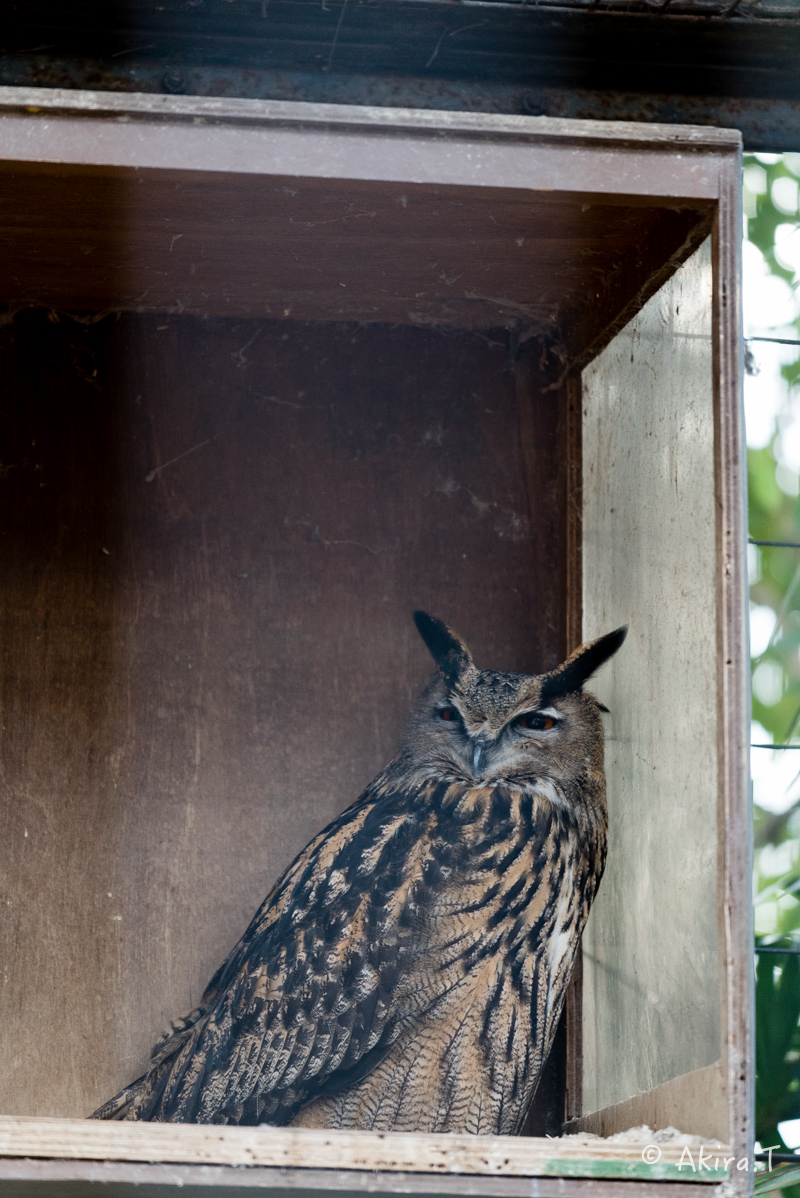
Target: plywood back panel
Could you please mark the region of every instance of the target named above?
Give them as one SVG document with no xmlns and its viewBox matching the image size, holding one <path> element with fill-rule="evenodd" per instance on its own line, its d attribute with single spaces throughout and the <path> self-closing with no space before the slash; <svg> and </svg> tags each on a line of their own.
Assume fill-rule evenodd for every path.
<svg viewBox="0 0 800 1198">
<path fill-rule="evenodd" d="M 718 742 L 717 645 L 711 250 L 708 240 L 583 373 L 583 633 L 587 639 L 627 622 L 628 642 L 592 686 L 610 709 L 606 724 L 610 831 L 608 867 L 584 938 L 583 1097 L 584 1113 L 617 1104 L 680 1075 L 716 1063 L 721 1050 L 717 864 Z M 686 1127 L 724 1137 L 727 1127 Z"/>
<path fill-rule="evenodd" d="M 0 540 L 1 868 L 0 1113 L 83 1116 L 144 1068 L 150 1047 L 166 1022 L 191 1006 L 278 874 L 313 833 L 354 798 L 396 749 L 411 704 L 431 673 L 431 662 L 410 621 L 418 605 L 450 620 L 468 639 L 480 664 L 533 671 L 554 665 L 563 636 L 560 586 L 550 567 L 562 520 L 553 436 L 557 399 L 520 386 L 504 335 L 478 336 L 410 328 L 126 315 L 84 325 L 40 311 L 21 313 L 0 332 Z M 536 528 L 529 521 L 529 474 L 535 474 Z"/>
</svg>

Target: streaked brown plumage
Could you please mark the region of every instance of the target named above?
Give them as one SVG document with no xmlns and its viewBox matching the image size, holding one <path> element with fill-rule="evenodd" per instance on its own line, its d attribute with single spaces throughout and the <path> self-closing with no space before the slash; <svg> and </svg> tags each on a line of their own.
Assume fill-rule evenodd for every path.
<svg viewBox="0 0 800 1198">
<path fill-rule="evenodd" d="M 95 1113 L 95 1118 L 513 1134 L 521 1128 L 555 1032 L 579 940 L 604 867 L 607 823 L 600 706 L 582 684 L 623 643 L 624 628 L 584 646 L 550 674 L 531 676 L 477 670 L 464 644 L 441 622 L 417 612 L 416 623 L 439 668 L 413 715 L 405 745 L 356 802 L 311 841 L 277 883 L 196 1007 L 157 1046 L 148 1072 Z"/>
</svg>

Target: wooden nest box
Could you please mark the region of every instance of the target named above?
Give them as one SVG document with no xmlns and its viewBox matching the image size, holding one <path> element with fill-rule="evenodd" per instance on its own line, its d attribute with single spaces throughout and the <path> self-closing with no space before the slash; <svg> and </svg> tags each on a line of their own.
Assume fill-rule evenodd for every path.
<svg viewBox="0 0 800 1198">
<path fill-rule="evenodd" d="M 677 1170 L 677 1154 L 650 1165 L 637 1149 L 600 1145 L 591 1150 L 529 1136 L 506 1141 L 81 1121 L 141 1070 L 162 1027 L 193 1004 L 283 866 L 390 758 L 431 665 L 409 617 L 420 606 L 454 624 L 486 667 L 535 672 L 550 668 L 575 644 L 627 622 L 629 641 L 596 682 L 607 716 L 610 863 L 584 939 L 582 983 L 574 987 L 548 1092 L 561 1122 L 607 1135 L 642 1122 L 723 1140 L 737 1160 L 750 1152 L 749 895 L 743 476 L 739 328 L 740 135 L 724 130 L 289 103 L 0 88 L 0 148 L 3 329 L 0 333 L 0 556 L 2 560 L 2 920 L 0 1190 L 36 1196 L 74 1182 L 148 1183 L 160 1195 L 173 1185 L 489 1195 L 704 1193 L 726 1173 Z M 732 1171 L 731 1183 L 746 1193 L 752 1175 Z"/>
</svg>

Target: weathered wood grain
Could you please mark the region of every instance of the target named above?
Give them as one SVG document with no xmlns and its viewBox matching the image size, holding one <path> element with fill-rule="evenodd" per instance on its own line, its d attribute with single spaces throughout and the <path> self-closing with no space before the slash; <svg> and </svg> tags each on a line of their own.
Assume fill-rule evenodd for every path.
<svg viewBox="0 0 800 1198">
<path fill-rule="evenodd" d="M 236 97 L 161 95 L 60 88 L 6 86 L 0 88 L 0 102 L 6 110 L 54 114 L 66 112 L 132 118 L 164 117 L 186 122 L 341 127 L 363 130 L 429 131 L 439 138 L 447 134 L 478 134 L 544 144 L 601 144 L 652 149 L 665 146 L 673 150 L 735 151 L 742 145 L 739 130 L 705 126 L 648 124 L 631 121 L 602 121 L 458 111 L 244 99 Z"/>
<path fill-rule="evenodd" d="M 0 172 L 4 202 L 0 222 L 4 267 L 0 301 L 45 304 L 60 308 L 147 310 L 299 320 L 330 319 L 489 329 L 501 325 L 548 335 L 573 361 L 590 357 L 679 261 L 690 253 L 712 216 L 721 160 L 735 134 L 715 129 L 710 139 L 697 130 L 657 131 L 644 158 L 634 149 L 640 138 L 632 125 L 613 130 L 598 123 L 360 109 L 344 106 L 138 96 L 112 97 L 91 93 L 0 88 Z"/>
<path fill-rule="evenodd" d="M 607 1144 L 604 1140 L 570 1145 L 569 1140 L 457 1135 L 419 1135 L 396 1133 L 338 1132 L 264 1127 L 244 1129 L 224 1126 L 118 1123 L 97 1123 L 92 1121 L 0 1118 L 0 1156 L 23 1156 L 68 1159 L 167 1160 L 190 1163 L 290 1167 L 313 1164 L 330 1169 L 376 1170 L 390 1172 L 525 1176 L 565 1174 L 569 1176 L 698 1180 L 719 1181 L 729 1172 L 723 1162 L 729 1151 L 723 1147 L 711 1150 L 715 1163 L 705 1175 L 678 1166 L 684 1149 L 664 1145 L 659 1163 L 648 1165 L 642 1159 L 642 1145 Z"/>
<path fill-rule="evenodd" d="M 719 606 L 717 650 L 720 739 L 718 743 L 719 796 L 718 817 L 718 910 L 720 943 L 724 946 L 723 971 L 723 1027 L 722 1064 L 726 1074 L 730 1142 L 739 1156 L 752 1153 L 755 1075 L 754 972 L 752 968 L 753 910 L 750 893 L 752 873 L 752 817 L 749 775 L 750 708 L 749 703 L 748 586 L 745 547 L 747 532 L 746 484 L 747 480 L 742 381 L 743 364 L 741 318 L 741 156 L 735 153 L 726 160 L 720 176 L 721 195 L 713 232 L 714 280 L 715 475 L 717 490 L 717 591 Z M 747 1181 L 741 1173 L 734 1180 L 734 1187 L 742 1196 L 748 1193 Z"/>
<path fill-rule="evenodd" d="M 279 1198 L 298 1193 L 401 1194 L 432 1198 L 627 1198 L 709 1198 L 707 1181 L 655 1181 L 648 1179 L 615 1179 L 551 1176 L 524 1177 L 459 1174 L 335 1170 L 306 1166 L 297 1168 L 248 1166 L 77 1160 L 0 1157 L 0 1180 L 4 1198 L 82 1198 L 95 1192 L 110 1193 L 112 1184 L 114 1198 L 169 1198 L 179 1186 L 185 1198 L 202 1198 L 211 1188 L 232 1198 L 247 1198 L 256 1189 Z"/>
<path fill-rule="evenodd" d="M 722 1035 L 717 907 L 718 779 L 717 585 L 715 514 L 711 239 L 707 240 L 583 374 L 583 620 L 587 639 L 620 622 L 630 625 L 625 649 L 597 679 L 596 692 L 608 706 L 606 755 L 609 807 L 609 864 L 584 937 L 584 1110 L 586 1114 L 640 1095 L 678 1076 L 719 1061 Z M 706 1135 L 727 1136 L 725 1096 L 717 1072 L 717 1095 L 693 1113 L 705 1123 L 680 1123 Z"/>
</svg>

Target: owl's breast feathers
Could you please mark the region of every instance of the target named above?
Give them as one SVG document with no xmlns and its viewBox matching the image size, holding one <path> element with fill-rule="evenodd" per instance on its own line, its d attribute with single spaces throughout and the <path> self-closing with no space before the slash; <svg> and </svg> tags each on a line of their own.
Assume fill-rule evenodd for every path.
<svg viewBox="0 0 800 1198">
<path fill-rule="evenodd" d="M 214 977 L 201 1002 L 155 1050 L 150 1071 L 96 1113 L 96 1117 L 191 1122 L 269 1123 L 381 1128 L 518 1132 L 553 1037 L 579 939 L 604 866 L 606 843 L 605 803 L 565 794 L 550 780 L 480 786 L 435 778 L 402 790 L 390 785 L 388 770 L 349 808 L 310 843 L 276 884 L 231 956 Z"/>
</svg>

